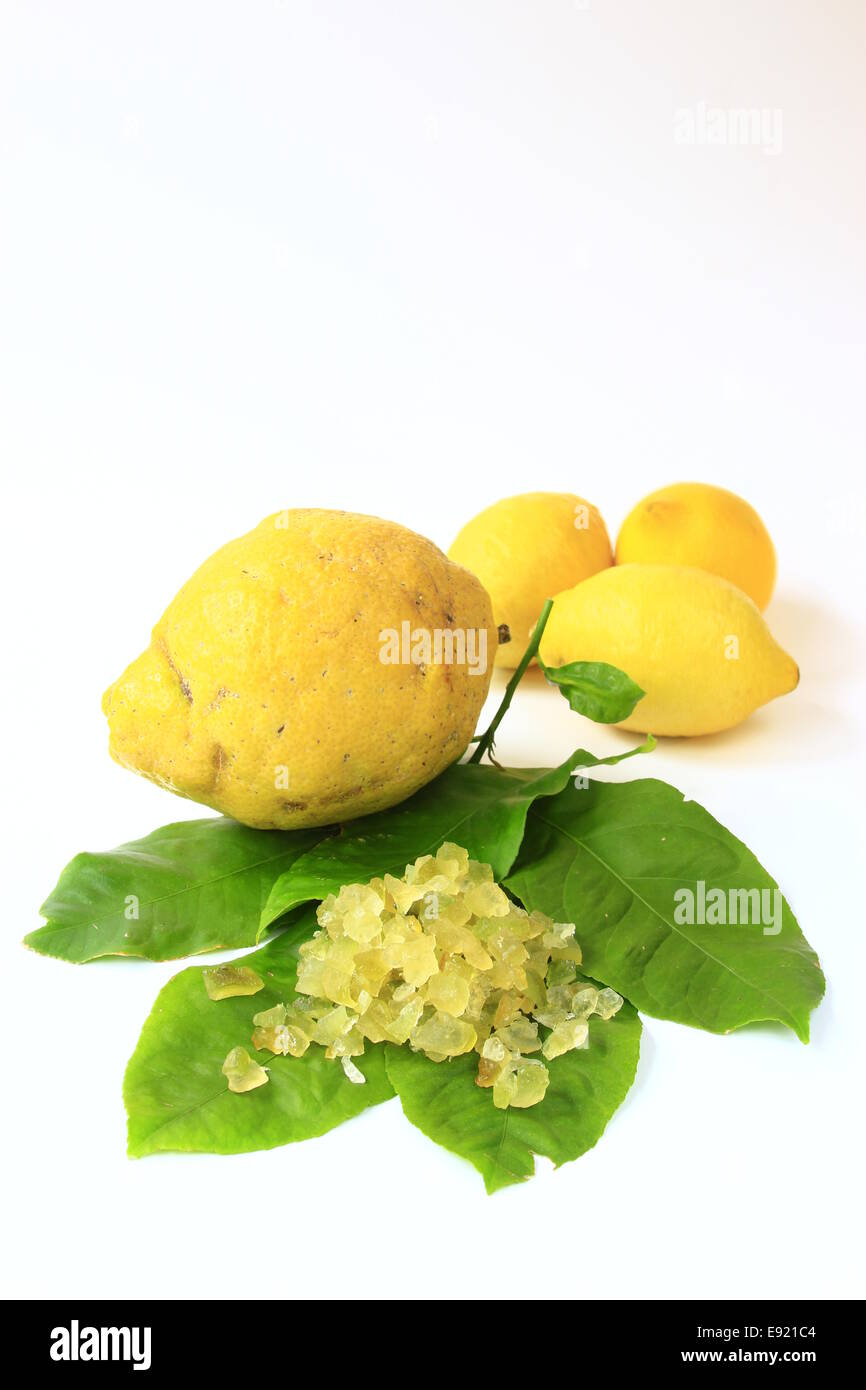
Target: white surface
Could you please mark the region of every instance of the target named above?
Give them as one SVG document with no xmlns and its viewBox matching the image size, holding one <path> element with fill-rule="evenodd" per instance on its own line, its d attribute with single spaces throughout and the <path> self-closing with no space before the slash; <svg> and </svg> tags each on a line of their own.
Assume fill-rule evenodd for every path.
<svg viewBox="0 0 866 1390">
<path fill-rule="evenodd" d="M 279 1295 L 862 1296 L 863 1030 L 862 732 L 863 672 L 863 7 L 857 0 L 593 1 L 429 0 L 255 4 L 5 3 L 0 41 L 3 220 L 0 430 L 10 486 L 2 517 L 5 608 L 3 756 L 7 859 L 2 953 L 4 1273 L 6 1293 L 29 1296 Z M 314 504 L 380 512 L 447 544 L 466 517 L 498 496 L 539 486 L 581 492 L 599 505 L 612 531 L 645 491 L 686 476 L 740 489 L 764 514 L 779 548 L 781 579 L 767 618 L 802 666 L 801 688 L 726 737 L 662 745 L 651 765 L 743 837 L 781 882 L 831 981 L 807 1049 L 779 1028 L 721 1038 L 647 1019 L 637 1085 L 596 1149 L 573 1165 L 487 1200 L 475 1171 L 427 1142 L 391 1103 L 315 1142 L 242 1158 L 125 1159 L 121 1073 L 158 988 L 178 967 L 127 962 L 74 968 L 19 948 L 60 868 L 79 848 L 103 849 L 197 810 L 112 765 L 98 701 L 182 581 L 215 546 L 282 506 Z M 625 736 L 585 725 L 551 694 L 527 691 L 503 726 L 499 756 L 510 762 L 556 762 L 581 743 L 606 751 Z M 782 151 L 676 145 L 673 111 L 699 104 L 783 111 Z"/>
</svg>

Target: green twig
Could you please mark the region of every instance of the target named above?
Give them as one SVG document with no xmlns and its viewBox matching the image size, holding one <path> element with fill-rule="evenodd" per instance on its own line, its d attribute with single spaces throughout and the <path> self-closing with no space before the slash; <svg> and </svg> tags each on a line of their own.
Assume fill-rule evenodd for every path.
<svg viewBox="0 0 866 1390">
<path fill-rule="evenodd" d="M 530 663 L 537 653 L 541 638 L 554 602 L 548 598 L 545 603 L 534 629 L 527 649 L 507 685 L 500 705 L 490 725 L 484 734 L 476 737 L 477 746 L 469 760 L 470 763 L 480 763 L 485 753 L 492 756 L 495 734 L 512 701 L 516 689 Z"/>
</svg>

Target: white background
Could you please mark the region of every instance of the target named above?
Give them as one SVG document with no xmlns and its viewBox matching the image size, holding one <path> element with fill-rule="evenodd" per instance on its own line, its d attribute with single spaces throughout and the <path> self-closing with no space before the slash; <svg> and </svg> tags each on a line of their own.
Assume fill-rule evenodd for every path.
<svg viewBox="0 0 866 1390">
<path fill-rule="evenodd" d="M 591 0 L 288 0 L 284 3 L 4 3 L 0 39 L 2 202 L 0 425 L 8 491 L 3 509 L 3 805 L 8 820 L 2 960 L 4 1290 L 18 1296 L 862 1296 L 864 1010 L 862 833 L 864 188 L 863 5 L 855 0 Z M 698 799 L 751 846 L 782 885 L 830 977 L 809 1048 L 771 1026 L 721 1038 L 647 1019 L 637 1084 L 597 1148 L 576 1163 L 488 1200 L 473 1169 L 428 1143 L 391 1103 L 313 1143 L 242 1157 L 124 1158 L 123 1069 L 158 988 L 178 967 L 127 962 L 70 967 L 19 947 L 60 868 L 78 849 L 104 849 L 198 810 L 112 765 L 99 701 L 183 580 L 216 546 L 281 507 L 311 504 L 374 512 L 408 524 L 446 546 L 469 515 L 500 496 L 539 487 L 575 491 L 599 505 L 612 531 L 647 490 L 685 477 L 715 481 L 744 493 L 765 517 L 778 546 L 781 576 L 767 620 L 802 668 L 801 688 L 723 737 L 662 744 L 650 769 Z M 556 763 L 574 747 L 621 748 L 626 736 L 584 724 L 549 692 L 527 691 L 503 727 L 499 756 L 516 763 Z M 674 112 L 701 104 L 782 111 L 782 150 L 676 144 Z"/>
</svg>

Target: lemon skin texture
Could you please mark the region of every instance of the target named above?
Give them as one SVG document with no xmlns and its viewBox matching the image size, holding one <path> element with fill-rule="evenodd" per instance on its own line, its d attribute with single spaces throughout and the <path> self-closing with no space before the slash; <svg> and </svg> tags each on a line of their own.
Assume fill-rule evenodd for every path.
<svg viewBox="0 0 866 1390">
<path fill-rule="evenodd" d="M 642 500 L 623 522 L 616 544 L 616 564 L 641 563 L 676 564 L 702 568 L 726 579 L 748 594 L 762 611 L 769 603 L 776 580 L 776 553 L 770 536 L 760 516 L 744 499 L 720 487 L 699 483 L 681 483 L 660 489 Z"/>
<path fill-rule="evenodd" d="M 534 492 L 503 499 L 478 514 L 463 527 L 448 552 L 450 558 L 476 575 L 492 598 L 495 622 L 508 627 L 511 641 L 500 643 L 495 664 L 513 670 L 519 663 L 545 600 L 612 564 L 612 550 L 605 524 L 597 509 L 579 497 L 566 493 Z"/>
<path fill-rule="evenodd" d="M 557 596 L 540 645 L 542 660 L 551 667 L 583 660 L 607 662 L 623 670 L 647 692 L 620 727 L 658 735 L 693 736 L 710 734 L 733 727 L 765 703 L 796 688 L 800 676 L 795 662 L 775 641 L 753 600 L 727 581 L 696 568 L 633 564 L 614 567 Z"/>
<path fill-rule="evenodd" d="M 312 827 L 347 820 L 397 804 L 459 759 L 471 739 L 490 681 L 497 640 L 490 599 L 476 578 L 452 562 L 431 542 L 392 522 L 336 511 L 307 509 L 278 513 L 210 557 L 184 585 L 154 628 L 150 645 L 106 692 L 102 703 L 109 722 L 111 755 L 117 762 L 168 789 L 257 828 Z M 460 629 L 487 633 L 486 670 L 472 675 L 470 662 L 382 663 L 383 630 L 400 631 L 404 620 L 415 630 Z"/>
</svg>

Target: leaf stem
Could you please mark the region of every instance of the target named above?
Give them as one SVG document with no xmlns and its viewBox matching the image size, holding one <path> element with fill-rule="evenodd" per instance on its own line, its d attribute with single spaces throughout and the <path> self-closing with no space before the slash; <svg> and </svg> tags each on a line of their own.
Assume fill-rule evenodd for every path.
<svg viewBox="0 0 866 1390">
<path fill-rule="evenodd" d="M 486 752 L 492 757 L 495 734 L 512 701 L 516 689 L 530 663 L 537 653 L 541 638 L 553 605 L 553 600 L 546 600 L 536 624 L 525 652 L 507 685 L 500 705 L 491 723 L 485 733 L 471 741 L 478 743 L 468 762 L 479 763 Z"/>
</svg>

